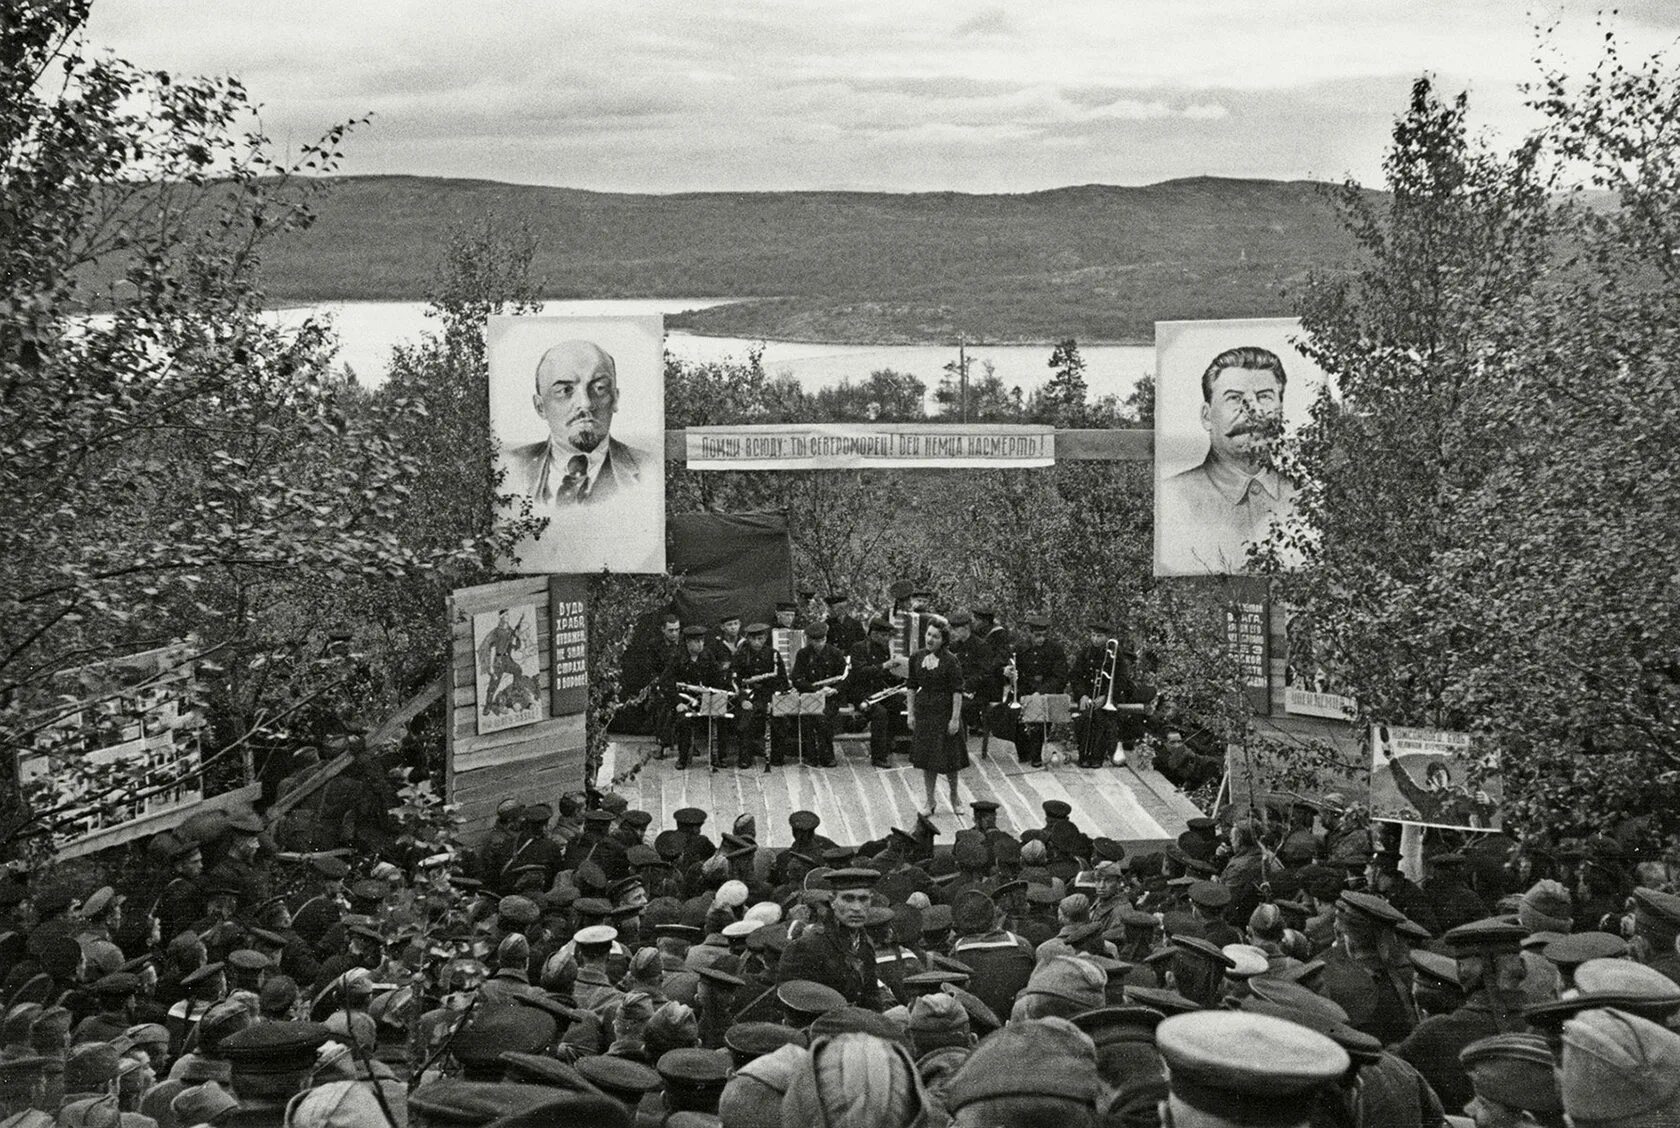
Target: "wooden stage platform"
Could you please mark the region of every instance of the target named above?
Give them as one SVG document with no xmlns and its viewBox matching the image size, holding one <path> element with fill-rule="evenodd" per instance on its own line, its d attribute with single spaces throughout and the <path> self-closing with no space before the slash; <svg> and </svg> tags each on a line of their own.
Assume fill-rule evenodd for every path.
<svg viewBox="0 0 1680 1128">
<path fill-rule="evenodd" d="M 836 767 L 825 769 L 787 765 L 765 774 L 761 763 L 746 771 L 726 767 L 714 773 L 698 759 L 685 771 L 676 770 L 674 758 L 654 759 L 651 738 L 614 737 L 602 777 L 620 781 L 609 789 L 654 816 L 654 829 L 670 828 L 672 812 L 690 805 L 711 812 L 704 832 L 715 841 L 743 811 L 755 816 L 760 845 L 780 848 L 792 841 L 787 819 L 794 810 L 809 809 L 822 816 L 821 833 L 842 844 L 855 845 L 885 836 L 893 826 L 910 829 L 924 800 L 923 777 L 899 754 L 893 767 L 879 770 L 869 764 L 866 739 L 844 734 L 837 742 Z M 979 738 L 969 738 L 972 767 L 959 775 L 960 811 L 954 816 L 946 807 L 949 795 L 942 780 L 935 819 L 945 845 L 956 831 L 972 825 L 967 802 L 985 797 L 1000 802 L 999 825 L 1013 833 L 1045 824 L 1040 804 L 1056 798 L 1071 804 L 1074 822 L 1088 835 L 1113 837 L 1130 849 L 1164 846 L 1185 830 L 1186 820 L 1203 814 L 1159 773 L 1130 767 L 1085 769 L 1069 766 L 1033 769 L 1018 763 L 1011 743 L 993 739 L 987 759 L 979 756 Z"/>
</svg>

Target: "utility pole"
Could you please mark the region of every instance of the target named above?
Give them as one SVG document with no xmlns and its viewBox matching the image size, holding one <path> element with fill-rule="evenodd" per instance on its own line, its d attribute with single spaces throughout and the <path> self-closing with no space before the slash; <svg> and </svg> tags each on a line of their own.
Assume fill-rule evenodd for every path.
<svg viewBox="0 0 1680 1128">
<path fill-rule="evenodd" d="M 958 345 L 959 351 L 960 411 L 960 420 L 964 423 L 968 422 L 968 368 L 966 360 L 965 343 L 963 337 L 959 335 Z"/>
</svg>

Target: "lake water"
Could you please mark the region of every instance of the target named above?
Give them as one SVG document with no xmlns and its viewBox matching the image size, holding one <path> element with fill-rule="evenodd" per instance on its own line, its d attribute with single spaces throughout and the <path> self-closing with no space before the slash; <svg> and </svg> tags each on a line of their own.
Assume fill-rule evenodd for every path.
<svg viewBox="0 0 1680 1128">
<path fill-rule="evenodd" d="M 846 345 L 771 341 L 765 344 L 763 360 L 771 375 L 789 374 L 809 390 L 866 378 L 873 369 L 890 368 L 919 377 L 932 391 L 943 373 L 943 365 L 957 361 L 956 347 L 921 345 Z M 334 323 L 340 343 L 339 362 L 349 365 L 366 386 L 381 384 L 392 347 L 437 329 L 437 322 L 426 317 L 424 302 L 337 302 L 274 311 L 277 322 L 294 325 L 310 314 L 326 314 Z M 1153 346 L 1093 345 L 1080 347 L 1087 366 L 1086 377 L 1092 396 L 1129 394 L 1140 377 L 1155 370 Z M 1020 386 L 1025 393 L 1049 379 L 1050 345 L 970 345 L 970 378 L 980 377 L 988 361 L 1007 386 Z M 546 303 L 543 313 L 554 315 L 668 314 L 725 303 L 733 299 L 689 299 L 563 300 Z M 690 362 L 745 358 L 754 340 L 669 332 L 665 344 L 670 354 Z"/>
</svg>

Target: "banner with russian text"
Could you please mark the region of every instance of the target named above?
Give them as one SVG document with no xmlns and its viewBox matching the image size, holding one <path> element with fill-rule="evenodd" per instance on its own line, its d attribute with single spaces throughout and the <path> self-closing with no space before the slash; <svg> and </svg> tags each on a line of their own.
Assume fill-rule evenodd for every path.
<svg viewBox="0 0 1680 1128">
<path fill-rule="evenodd" d="M 952 469 L 957 468 L 1026 468 L 1055 465 L 1055 430 L 1046 425 L 966 424 L 896 424 L 838 423 L 695 427 L 686 430 L 686 459 L 689 470 L 792 470 L 894 468 Z"/>
</svg>

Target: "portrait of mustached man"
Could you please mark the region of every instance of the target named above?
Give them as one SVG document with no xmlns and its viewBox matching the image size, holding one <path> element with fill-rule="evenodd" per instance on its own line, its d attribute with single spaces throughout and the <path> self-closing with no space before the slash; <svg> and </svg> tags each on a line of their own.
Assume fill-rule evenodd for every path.
<svg viewBox="0 0 1680 1128">
<path fill-rule="evenodd" d="M 1161 485 L 1161 513 L 1170 514 L 1176 526 L 1173 539 L 1205 568 L 1217 571 L 1242 571 L 1248 544 L 1265 536 L 1275 516 L 1289 513 L 1296 487 L 1264 462 L 1267 442 L 1281 424 L 1287 375 L 1277 354 L 1258 346 L 1240 346 L 1218 353 L 1201 376 L 1200 422 L 1209 439 L 1209 448 L 1201 463 L 1165 478 Z"/>
</svg>

